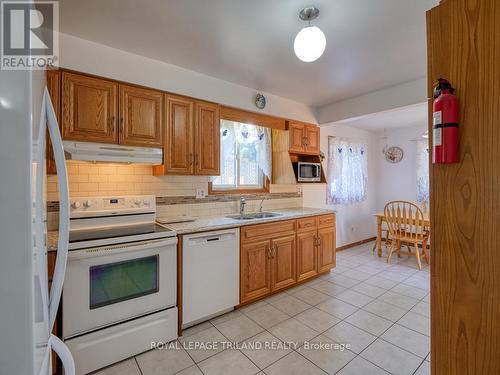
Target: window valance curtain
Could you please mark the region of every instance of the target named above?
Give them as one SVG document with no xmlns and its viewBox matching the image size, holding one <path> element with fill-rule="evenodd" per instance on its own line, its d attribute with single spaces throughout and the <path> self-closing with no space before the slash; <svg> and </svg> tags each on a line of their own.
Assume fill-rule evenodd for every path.
<svg viewBox="0 0 500 375">
<path fill-rule="evenodd" d="M 258 156 L 257 156 L 259 167 L 262 171 L 264 175 L 271 179 L 272 175 L 272 133 L 271 128 L 223 120 L 221 122 L 221 156 L 223 159 L 225 155 L 232 155 L 234 152 L 236 142 L 240 144 L 253 143 L 256 145 Z"/>
</svg>

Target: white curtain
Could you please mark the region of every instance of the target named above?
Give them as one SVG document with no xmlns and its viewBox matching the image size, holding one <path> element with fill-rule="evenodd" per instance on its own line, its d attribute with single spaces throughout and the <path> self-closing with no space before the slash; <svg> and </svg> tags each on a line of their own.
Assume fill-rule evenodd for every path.
<svg viewBox="0 0 500 375">
<path fill-rule="evenodd" d="M 270 128 L 247 124 L 224 120 L 221 120 L 221 161 L 228 157 L 234 157 L 234 151 L 237 144 L 254 143 L 256 147 L 258 155 L 258 164 L 264 175 L 271 179 L 272 177 L 272 133 Z"/>
<path fill-rule="evenodd" d="M 417 201 L 422 202 L 429 203 L 429 150 L 428 141 L 424 139 L 417 141 Z"/>
<path fill-rule="evenodd" d="M 366 197 L 367 171 L 367 148 L 365 144 L 347 139 L 332 137 L 328 137 L 328 181 L 327 204 L 345 204 L 364 201 Z"/>
</svg>

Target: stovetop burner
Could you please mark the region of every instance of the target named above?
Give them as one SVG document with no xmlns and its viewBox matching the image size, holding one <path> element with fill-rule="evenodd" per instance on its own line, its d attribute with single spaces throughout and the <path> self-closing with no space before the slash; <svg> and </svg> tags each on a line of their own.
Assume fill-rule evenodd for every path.
<svg viewBox="0 0 500 375">
<path fill-rule="evenodd" d="M 111 245 L 168 238 L 176 236 L 176 232 L 156 223 L 156 197 L 151 195 L 136 196 L 92 197 L 82 197 L 77 200 L 71 201 L 70 220 L 69 249 L 73 250 Z"/>
<path fill-rule="evenodd" d="M 172 232 L 172 231 L 155 223 L 145 223 L 147 224 L 117 226 L 88 229 L 72 230 L 69 235 L 69 242 L 74 243 L 84 241 L 90 241 L 123 237 L 124 242 L 127 241 L 126 237 L 131 236 L 151 234 L 158 234 Z"/>
</svg>

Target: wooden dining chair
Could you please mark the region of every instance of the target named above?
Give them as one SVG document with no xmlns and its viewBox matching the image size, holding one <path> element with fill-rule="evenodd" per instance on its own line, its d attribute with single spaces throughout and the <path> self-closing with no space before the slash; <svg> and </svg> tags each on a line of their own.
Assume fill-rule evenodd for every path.
<svg viewBox="0 0 500 375">
<path fill-rule="evenodd" d="M 400 258 L 401 243 L 415 246 L 415 254 L 419 271 L 422 268 L 420 258 L 419 245 L 422 245 L 422 255 L 427 264 L 429 263 L 426 251 L 429 237 L 429 233 L 424 224 L 424 215 L 421 209 L 416 205 L 410 202 L 404 201 L 392 201 L 387 203 L 384 209 L 384 213 L 388 226 L 390 234 L 393 240 L 390 247 L 387 262 L 390 263 L 393 251 L 396 251 Z M 410 250 L 408 255 L 412 255 Z"/>
</svg>

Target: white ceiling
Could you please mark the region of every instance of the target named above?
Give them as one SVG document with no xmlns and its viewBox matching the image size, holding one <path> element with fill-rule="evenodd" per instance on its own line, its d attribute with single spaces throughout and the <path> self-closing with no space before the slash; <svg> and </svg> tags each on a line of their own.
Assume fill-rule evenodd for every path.
<svg viewBox="0 0 500 375">
<path fill-rule="evenodd" d="M 372 114 L 340 121 L 332 124 L 345 124 L 357 128 L 376 132 L 378 131 L 417 126 L 421 126 L 427 124 L 428 120 L 428 103 L 422 103 L 391 110 Z"/>
<path fill-rule="evenodd" d="M 299 101 L 315 107 L 426 76 L 425 11 L 437 4 L 438 0 L 313 0 L 176 0 L 61 0 L 60 5 L 60 28 L 62 32 L 116 48 L 163 61 L 225 80 Z M 293 53 L 293 38 L 305 23 L 298 18 L 299 9 L 312 4 L 321 10 L 319 18 L 313 23 L 323 30 L 327 38 L 326 53 L 316 62 L 307 64 L 298 60 Z"/>
</svg>

